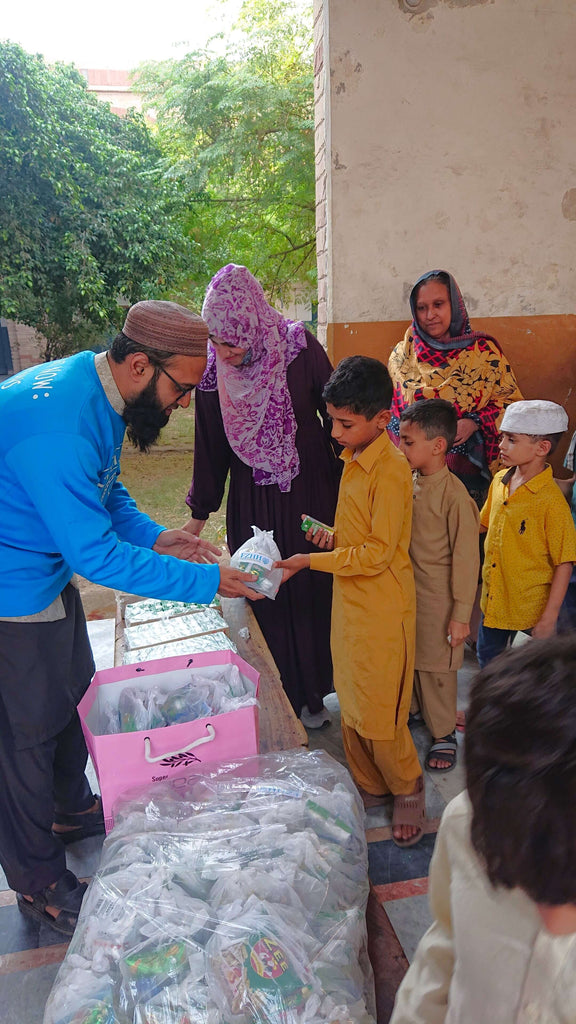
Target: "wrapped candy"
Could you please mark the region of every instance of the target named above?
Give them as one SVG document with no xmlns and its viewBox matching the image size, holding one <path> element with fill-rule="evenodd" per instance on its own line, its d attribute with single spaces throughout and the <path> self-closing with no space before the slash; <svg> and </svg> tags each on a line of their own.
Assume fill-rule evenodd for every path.
<svg viewBox="0 0 576 1024">
<path fill-rule="evenodd" d="M 88 889 L 74 936 L 47 1004 L 44 1024 L 236 1024 L 374 1024 L 373 983 L 366 949 L 367 853 L 361 801 L 345 769 L 324 752 L 296 750 L 249 758 L 191 775 L 181 791 L 162 783 L 125 799 L 117 809 L 116 825 L 104 844 L 102 865 Z"/>
</svg>

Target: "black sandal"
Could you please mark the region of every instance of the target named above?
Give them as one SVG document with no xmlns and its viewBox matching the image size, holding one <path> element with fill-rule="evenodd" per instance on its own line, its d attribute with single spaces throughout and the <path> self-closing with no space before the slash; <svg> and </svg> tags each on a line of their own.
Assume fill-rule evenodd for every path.
<svg viewBox="0 0 576 1024">
<path fill-rule="evenodd" d="M 428 771 L 433 772 L 445 773 L 449 772 L 455 768 L 457 761 L 457 744 L 455 731 L 449 735 L 434 741 L 427 754 L 425 761 L 425 766 Z M 449 767 L 444 767 L 432 766 L 430 762 L 432 760 L 443 760 L 449 762 Z"/>
<path fill-rule="evenodd" d="M 71 830 L 61 831 L 53 830 L 52 834 L 61 840 L 64 844 L 68 845 L 89 837 L 104 834 L 105 828 L 101 799 L 99 795 L 95 795 L 94 799 L 99 801 L 99 810 L 79 812 L 72 814 L 55 812 L 54 817 L 54 825 L 72 826 Z"/>
<path fill-rule="evenodd" d="M 61 934 L 69 938 L 73 935 L 84 895 L 87 889 L 87 883 L 80 883 L 76 877 L 70 870 L 66 870 L 53 888 L 48 886 L 32 895 L 31 899 L 27 899 L 23 894 L 17 893 L 17 904 L 22 913 L 47 924 Z M 56 918 L 46 910 L 48 906 L 58 909 L 60 912 Z"/>
</svg>

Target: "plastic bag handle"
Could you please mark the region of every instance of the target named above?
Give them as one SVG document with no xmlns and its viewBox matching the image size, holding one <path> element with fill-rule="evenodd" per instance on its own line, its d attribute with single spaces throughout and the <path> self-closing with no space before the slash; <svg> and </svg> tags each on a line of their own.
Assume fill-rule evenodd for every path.
<svg viewBox="0 0 576 1024">
<path fill-rule="evenodd" d="M 217 732 L 209 722 L 206 726 L 208 735 L 197 739 L 191 743 L 177 750 L 170 752 L 166 752 L 155 757 L 150 756 L 150 737 L 145 737 L 144 741 L 145 755 L 146 762 L 153 763 L 158 762 L 168 757 L 179 755 L 199 746 L 214 741 Z"/>
</svg>

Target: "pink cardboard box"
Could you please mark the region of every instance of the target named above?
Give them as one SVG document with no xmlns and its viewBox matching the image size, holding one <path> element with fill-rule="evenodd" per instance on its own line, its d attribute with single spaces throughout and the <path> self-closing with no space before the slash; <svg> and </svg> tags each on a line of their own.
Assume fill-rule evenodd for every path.
<svg viewBox="0 0 576 1024">
<path fill-rule="evenodd" d="M 114 701 L 127 685 L 145 689 L 159 685 L 164 689 L 176 689 L 191 681 L 194 673 L 204 676 L 215 675 L 226 664 L 236 665 L 245 683 L 251 685 L 257 697 L 260 674 L 233 651 L 215 651 L 131 664 L 96 672 L 86 693 L 77 707 L 87 745 L 99 781 L 107 832 L 112 828 L 114 821 L 114 804 L 121 794 L 134 787 L 169 781 L 180 785 L 205 762 L 232 760 L 258 754 L 258 706 L 252 705 L 210 717 L 150 730 L 103 735 L 99 734 L 102 705 L 108 701 Z"/>
</svg>

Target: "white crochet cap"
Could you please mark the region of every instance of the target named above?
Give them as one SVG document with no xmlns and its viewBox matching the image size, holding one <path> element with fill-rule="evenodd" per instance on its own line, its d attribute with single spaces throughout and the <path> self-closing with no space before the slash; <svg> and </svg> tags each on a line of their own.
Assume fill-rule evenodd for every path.
<svg viewBox="0 0 576 1024">
<path fill-rule="evenodd" d="M 545 435 L 564 432 L 568 427 L 568 416 L 563 407 L 556 403 L 544 400 L 522 400 L 510 404 L 506 409 L 499 429 L 508 433 L 519 433 L 535 435 Z"/>
</svg>

